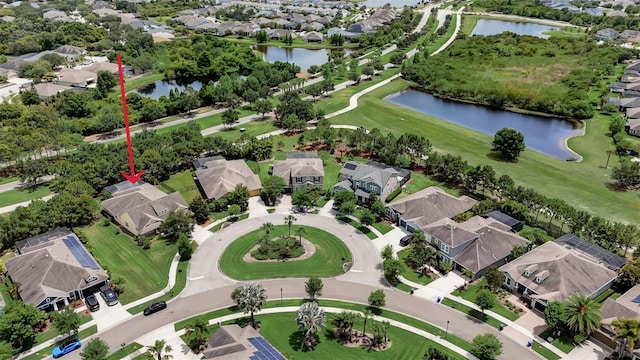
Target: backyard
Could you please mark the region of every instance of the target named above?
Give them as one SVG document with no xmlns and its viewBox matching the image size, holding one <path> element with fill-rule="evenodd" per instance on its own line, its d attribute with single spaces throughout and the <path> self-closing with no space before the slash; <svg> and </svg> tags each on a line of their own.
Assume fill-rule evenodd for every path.
<svg viewBox="0 0 640 360">
<path fill-rule="evenodd" d="M 167 193 L 172 193 L 178 191 L 183 197 L 187 204 L 190 204 L 194 198 L 201 195 L 196 183 L 193 178 L 191 170 L 184 170 L 184 171 L 171 175 L 168 179 L 162 182 L 159 186 L 161 190 Z"/>
<path fill-rule="evenodd" d="M 120 228 L 111 223 L 105 227 L 103 217 L 92 225 L 83 229 L 88 239 L 88 246 L 100 265 L 104 268 L 109 270 L 112 278 L 122 277 L 126 281 L 124 285 L 125 291 L 120 296 L 120 302 L 126 304 L 138 299 L 162 290 L 167 284 L 170 265 L 177 251 L 176 245 L 170 244 L 163 240 L 154 240 L 150 248 L 146 250 L 136 244 L 132 238 L 122 232 Z"/>
</svg>

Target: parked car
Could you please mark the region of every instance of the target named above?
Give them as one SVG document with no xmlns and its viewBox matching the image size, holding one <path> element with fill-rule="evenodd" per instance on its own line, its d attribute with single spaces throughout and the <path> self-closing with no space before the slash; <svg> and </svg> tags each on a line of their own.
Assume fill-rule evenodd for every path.
<svg viewBox="0 0 640 360">
<path fill-rule="evenodd" d="M 54 358 L 58 358 L 71 352 L 81 347 L 81 340 L 78 338 L 72 338 L 65 341 L 65 342 L 58 346 L 54 348 L 52 354 Z"/>
<path fill-rule="evenodd" d="M 147 316 L 167 308 L 167 306 L 165 301 L 160 301 L 155 303 L 154 303 L 144 309 L 144 315 Z"/>
<path fill-rule="evenodd" d="M 409 245 L 410 241 L 411 235 L 406 235 L 400 240 L 399 244 L 404 247 L 405 246 Z"/>
<path fill-rule="evenodd" d="M 95 296 L 94 294 L 87 296 L 85 299 L 85 303 L 88 309 L 93 312 L 97 311 L 100 309 L 100 305 L 98 301 Z"/>
<path fill-rule="evenodd" d="M 107 304 L 108 306 L 112 306 L 118 304 L 118 298 L 116 294 L 113 290 L 109 285 L 102 285 L 104 286 L 100 287 L 100 292 L 103 298 Z"/>
</svg>

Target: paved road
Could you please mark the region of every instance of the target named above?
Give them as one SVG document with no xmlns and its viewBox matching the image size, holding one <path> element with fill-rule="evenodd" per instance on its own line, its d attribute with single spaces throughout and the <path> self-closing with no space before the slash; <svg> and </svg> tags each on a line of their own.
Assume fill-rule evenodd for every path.
<svg viewBox="0 0 640 360">
<path fill-rule="evenodd" d="M 25 183 L 20 181 L 13 181 L 15 182 L 11 182 L 4 184 L 0 185 L 0 193 L 5 192 L 12 190 L 21 188 L 25 186 Z M 56 177 L 53 175 L 45 175 L 47 176 L 40 177 L 38 180 L 37 184 L 42 184 L 49 181 L 54 179 Z"/>
</svg>

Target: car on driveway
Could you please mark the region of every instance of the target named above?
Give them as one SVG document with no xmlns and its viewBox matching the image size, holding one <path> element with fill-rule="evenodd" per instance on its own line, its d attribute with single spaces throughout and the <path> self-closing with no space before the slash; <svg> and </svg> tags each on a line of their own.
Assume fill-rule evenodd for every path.
<svg viewBox="0 0 640 360">
<path fill-rule="evenodd" d="M 405 246 L 409 245 L 410 241 L 411 235 L 406 235 L 400 240 L 399 244 L 404 247 Z"/>
<path fill-rule="evenodd" d="M 100 309 L 100 305 L 98 301 L 95 296 L 94 294 L 90 295 L 85 298 L 85 302 L 88 309 L 92 312 L 98 311 Z"/>
<path fill-rule="evenodd" d="M 58 346 L 54 348 L 52 354 L 54 358 L 58 358 L 71 352 L 81 347 L 81 340 L 78 338 L 72 338 L 65 341 L 65 342 Z"/>
<path fill-rule="evenodd" d="M 116 294 L 113 290 L 109 285 L 104 285 L 100 287 L 100 292 L 103 298 L 104 299 L 108 306 L 112 306 L 118 304 L 118 298 Z"/>
<path fill-rule="evenodd" d="M 160 301 L 152 304 L 146 308 L 144 310 L 144 315 L 147 316 L 167 308 L 167 306 L 165 301 Z"/>
</svg>

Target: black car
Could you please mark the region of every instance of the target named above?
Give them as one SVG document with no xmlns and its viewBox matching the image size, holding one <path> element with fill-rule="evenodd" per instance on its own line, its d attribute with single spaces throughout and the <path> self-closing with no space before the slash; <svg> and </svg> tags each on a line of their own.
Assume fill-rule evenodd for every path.
<svg viewBox="0 0 640 360">
<path fill-rule="evenodd" d="M 405 246 L 409 245 L 410 241 L 411 235 L 406 235 L 400 240 L 399 244 L 404 247 Z"/>
<path fill-rule="evenodd" d="M 86 305 L 90 311 L 94 312 L 99 310 L 100 309 L 100 305 L 94 294 L 93 296 L 93 294 L 86 297 L 85 300 Z"/>
<path fill-rule="evenodd" d="M 154 303 L 144 309 L 144 315 L 147 316 L 167 308 L 167 306 L 165 301 L 160 301 L 155 303 Z"/>
<path fill-rule="evenodd" d="M 109 285 L 103 285 L 100 289 L 101 294 L 108 306 L 112 306 L 118 304 L 119 301 L 117 295 Z"/>
</svg>

